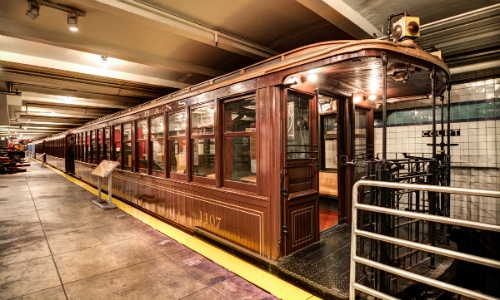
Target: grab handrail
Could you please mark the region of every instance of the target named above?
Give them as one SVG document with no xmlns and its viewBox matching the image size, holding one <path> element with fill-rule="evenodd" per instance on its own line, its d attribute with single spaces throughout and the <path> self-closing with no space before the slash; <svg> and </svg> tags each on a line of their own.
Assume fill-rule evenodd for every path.
<svg viewBox="0 0 500 300">
<path fill-rule="evenodd" d="M 389 266 L 385 264 L 361 257 L 356 254 L 357 245 L 356 236 L 360 236 L 417 249 L 432 253 L 500 269 L 500 261 L 433 246 L 404 240 L 358 229 L 357 224 L 358 214 L 358 210 L 361 210 L 422 219 L 423 220 L 498 232 L 500 232 L 500 226 L 496 225 L 464 220 L 448 217 L 405 211 L 365 204 L 358 203 L 358 189 L 362 186 L 369 186 L 398 189 L 426 191 L 432 192 L 467 195 L 475 195 L 489 197 L 500 198 L 500 191 L 470 189 L 418 184 L 399 183 L 382 181 L 360 180 L 353 185 L 352 198 L 353 205 L 352 214 L 351 249 L 350 284 L 350 295 L 349 299 L 355 299 L 355 292 L 358 290 L 379 298 L 390 299 L 398 299 L 391 296 L 356 282 L 356 265 L 357 263 L 380 269 L 387 272 L 458 294 L 476 299 L 499 299 L 491 296 L 454 285 Z"/>
</svg>

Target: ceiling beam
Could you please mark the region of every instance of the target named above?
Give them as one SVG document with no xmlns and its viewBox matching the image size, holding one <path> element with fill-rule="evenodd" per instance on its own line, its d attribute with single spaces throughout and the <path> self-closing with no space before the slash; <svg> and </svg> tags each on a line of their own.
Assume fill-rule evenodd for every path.
<svg viewBox="0 0 500 300">
<path fill-rule="evenodd" d="M 54 69 L 95 76 L 110 78 L 138 83 L 171 87 L 181 89 L 189 86 L 189 84 L 163 78 L 158 73 L 156 68 L 140 64 L 113 58 L 107 58 L 113 61 L 105 66 L 100 55 L 69 49 L 0 35 L 0 43 L 3 47 L 0 51 L 0 60 L 11 63 L 33 65 L 40 67 Z M 101 62 L 101 66 L 95 64 Z"/>
<path fill-rule="evenodd" d="M 141 1 L 133 0 L 94 0 L 110 6 L 142 17 L 162 24 L 162 29 L 166 30 L 184 37 L 248 57 L 255 59 L 269 58 L 278 54 L 277 52 L 270 49 L 231 35 L 218 31 L 214 29 L 175 15 L 163 9 Z"/>
<path fill-rule="evenodd" d="M 38 124 L 50 126 L 53 125 L 62 125 L 67 126 L 76 127 L 88 121 L 94 120 L 90 118 L 86 120 L 82 119 L 70 118 L 52 117 L 48 116 L 30 116 L 21 114 L 20 118 L 15 122 L 25 124 Z M 25 125 L 30 126 L 32 125 Z"/>
<path fill-rule="evenodd" d="M 22 104 L 25 105 L 30 103 L 35 104 L 41 104 L 71 106 L 84 106 L 90 108 L 102 108 L 106 109 L 110 108 L 115 109 L 125 109 L 145 102 L 143 101 L 126 102 L 127 98 L 121 99 L 118 97 L 94 97 L 94 98 L 66 96 L 60 95 L 52 95 L 37 93 L 23 91 L 21 95 L 22 97 Z"/>
<path fill-rule="evenodd" d="M 384 36 L 384 34 L 369 22 L 361 15 L 342 0 L 296 0 L 300 3 L 315 13 L 352 36 L 357 39 L 364 39 Z"/>
<path fill-rule="evenodd" d="M 62 43 L 71 44 L 72 49 L 79 52 L 93 54 L 98 58 L 102 55 L 113 56 L 108 54 L 110 50 L 116 47 L 113 43 L 94 39 L 96 38 L 89 38 L 79 37 L 81 43 L 75 44 L 68 40 L 62 37 L 63 40 L 58 43 L 54 42 L 53 37 L 61 34 L 55 31 L 49 30 L 42 28 L 37 28 L 9 20 L 0 18 L 0 28 L 9 28 L 9 35 L 36 43 L 43 51 L 43 47 L 51 45 L 55 47 Z M 121 48 L 119 52 L 121 56 L 116 58 L 131 62 L 137 62 L 139 66 L 143 66 L 151 68 L 155 70 L 171 71 L 181 73 L 199 74 L 211 78 L 224 74 L 223 71 L 191 63 L 162 56 L 160 57 L 148 54 L 141 53 L 125 48 Z M 99 46 L 91 52 L 82 46 L 91 44 L 98 44 Z M 2 47 L 7 46 L 11 45 L 5 43 Z M 140 61 L 135 60 L 140 56 Z M 32 49 L 36 51 L 38 48 Z"/>
</svg>

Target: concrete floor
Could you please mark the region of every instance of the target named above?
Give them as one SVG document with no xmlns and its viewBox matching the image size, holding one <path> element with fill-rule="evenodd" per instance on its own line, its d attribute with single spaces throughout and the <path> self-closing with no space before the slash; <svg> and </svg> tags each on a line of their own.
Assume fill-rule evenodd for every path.
<svg viewBox="0 0 500 300">
<path fill-rule="evenodd" d="M 91 203 L 97 197 L 61 176 L 33 161 L 26 172 L 0 175 L 0 299 L 278 299 L 217 264 L 118 209 L 102 210 Z"/>
</svg>

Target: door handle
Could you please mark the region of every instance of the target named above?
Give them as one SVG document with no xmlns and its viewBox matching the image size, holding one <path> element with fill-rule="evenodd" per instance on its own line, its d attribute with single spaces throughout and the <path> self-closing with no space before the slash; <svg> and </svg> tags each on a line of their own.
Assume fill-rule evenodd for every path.
<svg viewBox="0 0 500 300">
<path fill-rule="evenodd" d="M 356 165 L 357 161 L 355 158 L 351 161 L 349 161 L 349 157 L 346 155 L 340 155 L 340 164 L 343 165 Z"/>
</svg>

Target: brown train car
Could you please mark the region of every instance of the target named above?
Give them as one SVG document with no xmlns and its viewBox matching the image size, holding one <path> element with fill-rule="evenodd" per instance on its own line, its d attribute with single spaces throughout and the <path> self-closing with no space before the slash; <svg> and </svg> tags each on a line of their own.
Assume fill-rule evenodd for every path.
<svg viewBox="0 0 500 300">
<path fill-rule="evenodd" d="M 96 186 L 98 179 L 90 174 L 101 160 L 120 161 L 120 166 L 113 174 L 113 194 L 137 208 L 187 231 L 204 232 L 256 255 L 275 260 L 318 241 L 320 236 L 319 217 L 319 184 L 327 184 L 332 197 L 338 198 L 340 223 L 351 221 L 351 186 L 363 173 L 363 160 L 373 159 L 373 109 L 382 103 L 439 94 L 445 90 L 449 76 L 448 68 L 441 60 L 422 50 L 410 40 L 398 43 L 379 40 L 325 42 L 304 47 L 285 53 L 248 67 L 174 93 L 147 103 L 91 122 L 83 126 L 37 142 L 36 151 L 47 155 L 47 162 Z"/>
</svg>

